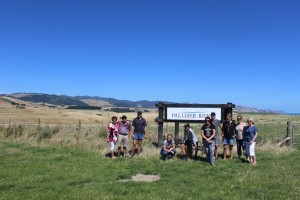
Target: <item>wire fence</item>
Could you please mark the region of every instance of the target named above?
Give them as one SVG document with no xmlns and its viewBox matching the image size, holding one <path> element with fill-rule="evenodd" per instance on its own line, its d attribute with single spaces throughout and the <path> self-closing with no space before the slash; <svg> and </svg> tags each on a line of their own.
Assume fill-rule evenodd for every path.
<svg viewBox="0 0 300 200">
<path fill-rule="evenodd" d="M 293 122 L 292 125 L 292 144 L 294 148 L 300 149 L 300 121 L 299 123 L 295 122 Z"/>
<path fill-rule="evenodd" d="M 37 119 L 33 121 L 24 121 L 8 119 L 7 121 L 0 121 L 0 127 L 16 127 L 20 125 L 26 129 L 31 128 L 43 127 L 54 128 L 58 128 L 62 132 L 80 132 L 87 133 L 92 132 L 99 133 L 100 130 L 104 135 L 107 124 L 100 120 L 98 123 L 83 123 L 79 118 L 77 122 L 73 120 L 59 121 L 55 123 L 48 120 Z M 287 135 L 287 122 L 279 122 L 273 123 L 269 122 L 267 123 L 260 123 L 254 124 L 258 127 L 259 133 L 258 143 L 275 142 Z M 156 122 L 148 122 L 147 132 L 149 137 L 150 136 L 152 141 L 158 140 L 158 126 Z M 300 122 L 298 123 L 293 123 L 293 144 L 300 146 Z M 175 127 L 174 123 L 165 123 L 163 129 L 164 139 L 168 133 L 175 134 Z M 198 123 L 191 124 L 191 125 L 197 136 L 200 137 L 201 126 L 204 124 Z M 183 136 L 184 131 L 183 128 L 183 123 L 180 125 L 179 136 Z M 221 132 L 219 129 L 219 133 Z"/>
</svg>

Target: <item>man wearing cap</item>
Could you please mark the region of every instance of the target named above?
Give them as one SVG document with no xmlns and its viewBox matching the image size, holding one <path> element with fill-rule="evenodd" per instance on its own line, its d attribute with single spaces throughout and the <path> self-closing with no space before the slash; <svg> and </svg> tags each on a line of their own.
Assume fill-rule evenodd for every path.
<svg viewBox="0 0 300 200">
<path fill-rule="evenodd" d="M 196 135 L 190 126 L 190 124 L 188 123 L 182 127 L 186 128 L 185 129 L 184 139 L 184 143 L 181 145 L 181 149 L 184 162 L 185 161 L 187 161 L 188 157 L 187 152 L 186 154 L 187 148 L 191 149 L 193 147 L 191 146 L 196 146 L 196 148 L 198 148 L 198 139 Z M 197 149 L 195 150 L 197 151 Z"/>
<path fill-rule="evenodd" d="M 134 128 L 134 129 L 131 136 L 133 140 L 132 147 L 132 151 L 131 156 L 133 156 L 135 152 L 135 148 L 137 141 L 138 143 L 138 150 L 137 154 L 139 155 L 141 151 L 142 146 L 142 142 L 146 137 L 147 139 L 147 135 L 146 128 L 147 124 L 146 120 L 142 117 L 142 111 L 138 111 L 137 113 L 137 117 L 133 119 L 132 124 L 132 125 Z"/>
<path fill-rule="evenodd" d="M 216 115 L 215 112 L 211 112 L 211 124 L 215 126 L 215 148 L 214 153 L 216 160 L 218 156 L 218 149 L 219 141 L 218 128 L 219 126 L 221 130 L 222 129 L 221 122 L 219 119 L 216 119 Z"/>
<path fill-rule="evenodd" d="M 123 119 L 117 123 L 119 123 L 119 131 L 118 148 L 118 157 L 120 156 L 121 150 L 123 146 L 123 156 L 126 157 L 126 153 L 128 140 L 128 134 L 129 134 L 131 129 L 131 125 L 130 122 L 127 121 L 127 119 L 126 115 L 124 115 L 120 118 Z"/>
</svg>

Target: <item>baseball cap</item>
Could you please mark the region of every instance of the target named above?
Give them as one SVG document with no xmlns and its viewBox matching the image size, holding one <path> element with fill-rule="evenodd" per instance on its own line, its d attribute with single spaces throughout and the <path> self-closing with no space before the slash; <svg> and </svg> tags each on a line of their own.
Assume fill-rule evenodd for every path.
<svg viewBox="0 0 300 200">
<path fill-rule="evenodd" d="M 184 128 L 189 127 L 190 127 L 190 124 L 188 122 L 187 124 L 182 127 L 186 127 Z"/>
<path fill-rule="evenodd" d="M 138 112 L 136 113 L 141 115 L 142 113 L 142 111 L 138 110 L 140 111 L 136 111 Z"/>
<path fill-rule="evenodd" d="M 215 112 L 211 112 L 211 116 L 216 116 L 216 113 Z"/>
</svg>

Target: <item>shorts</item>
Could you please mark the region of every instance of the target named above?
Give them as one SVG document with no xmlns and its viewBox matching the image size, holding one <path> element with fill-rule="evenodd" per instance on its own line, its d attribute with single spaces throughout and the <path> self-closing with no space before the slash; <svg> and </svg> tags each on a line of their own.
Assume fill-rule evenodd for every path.
<svg viewBox="0 0 300 200">
<path fill-rule="evenodd" d="M 128 139 L 128 135 L 123 135 L 119 134 L 118 145 L 119 146 L 123 146 L 127 147 Z"/>
<path fill-rule="evenodd" d="M 223 145 L 230 144 L 228 145 L 233 145 L 234 143 L 234 138 L 225 138 L 224 136 L 223 141 Z"/>
<path fill-rule="evenodd" d="M 142 133 L 134 133 L 134 140 L 144 140 L 144 136 L 146 136 Z"/>
<path fill-rule="evenodd" d="M 114 151 L 115 146 L 115 142 L 111 141 L 110 144 L 110 151 Z"/>
</svg>

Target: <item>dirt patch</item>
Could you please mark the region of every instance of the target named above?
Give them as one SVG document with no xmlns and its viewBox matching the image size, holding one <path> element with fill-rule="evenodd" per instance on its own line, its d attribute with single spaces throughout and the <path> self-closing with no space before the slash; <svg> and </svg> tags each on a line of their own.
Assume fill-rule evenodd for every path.
<svg viewBox="0 0 300 200">
<path fill-rule="evenodd" d="M 160 176 L 158 175 L 150 175 L 138 174 L 136 175 L 131 177 L 131 179 L 121 180 L 119 181 L 124 182 L 130 181 L 141 182 L 152 182 L 160 180 Z"/>
</svg>

